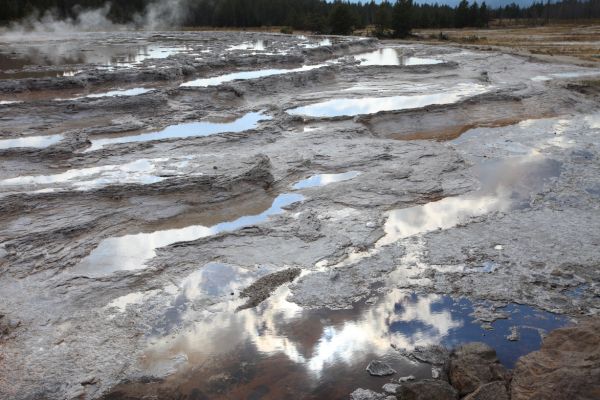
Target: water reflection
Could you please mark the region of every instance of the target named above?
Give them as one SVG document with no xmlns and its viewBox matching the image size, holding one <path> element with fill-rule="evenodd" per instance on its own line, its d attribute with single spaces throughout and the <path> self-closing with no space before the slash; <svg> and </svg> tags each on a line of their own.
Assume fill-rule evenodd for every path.
<svg viewBox="0 0 600 400">
<path fill-rule="evenodd" d="M 231 51 L 240 50 L 265 51 L 265 41 L 260 39 L 253 42 L 245 42 L 238 45 L 234 45 L 229 47 L 228 50 Z"/>
<path fill-rule="evenodd" d="M 140 142 L 176 138 L 201 137 L 224 133 L 233 133 L 245 131 L 255 128 L 259 122 L 270 119 L 270 117 L 260 112 L 248 113 L 242 117 L 231 122 L 224 123 L 196 122 L 172 125 L 160 131 L 136 135 L 92 140 L 91 147 L 87 148 L 86 152 L 94 151 L 109 145 L 124 143 Z"/>
<path fill-rule="evenodd" d="M 269 69 L 237 72 L 209 78 L 203 78 L 183 83 L 179 86 L 184 87 L 200 87 L 217 86 L 224 83 L 239 80 L 247 80 L 260 78 L 269 76 L 301 72 L 308 71 L 324 67 L 329 64 L 319 64 L 315 65 L 306 65 L 298 68 L 290 69 Z"/>
<path fill-rule="evenodd" d="M 555 73 L 547 75 L 539 75 L 531 78 L 532 81 L 536 81 L 540 82 L 553 80 L 553 78 L 566 79 L 593 76 L 600 75 L 600 71 L 574 71 L 576 72 L 571 72 Z"/>
<path fill-rule="evenodd" d="M 112 184 L 149 184 L 159 182 L 169 176 L 180 173 L 182 168 L 186 167 L 189 162 L 190 156 L 182 159 L 170 159 L 166 158 L 148 159 L 141 159 L 120 165 L 110 165 L 69 170 L 62 173 L 51 175 L 43 175 L 21 176 L 0 181 L 0 185 L 11 189 L 22 190 L 24 186 L 37 189 L 51 185 L 77 190 L 87 190 Z M 49 189 L 54 190 L 58 188 L 54 187 Z"/>
<path fill-rule="evenodd" d="M 4 139 L 0 140 L 0 149 L 19 148 L 44 148 L 53 145 L 57 143 L 63 139 L 63 135 L 48 135 L 46 136 L 33 136 L 16 138 L 8 139 Z"/>
<path fill-rule="evenodd" d="M 273 271 L 268 265 L 257 269 L 250 269 L 228 264 L 212 262 L 206 265 L 185 277 L 177 288 L 171 289 L 175 294 L 161 322 L 153 327 L 153 335 L 159 336 L 168 334 L 188 319 L 190 308 L 192 302 L 197 309 L 199 305 L 210 307 L 220 302 L 229 300 L 243 289 L 259 278 Z M 126 295 L 116 300 L 124 299 L 131 295 Z"/>
<path fill-rule="evenodd" d="M 320 174 L 314 175 L 306 179 L 296 183 L 293 187 L 295 189 L 302 189 L 321 186 L 327 185 L 327 184 L 340 182 L 352 179 L 359 175 L 361 173 L 358 171 L 350 171 L 345 173 L 333 174 Z"/>
<path fill-rule="evenodd" d="M 592 129 L 600 129 L 600 113 L 595 113 L 597 114 L 592 114 L 585 117 L 584 119 L 588 126 Z"/>
<path fill-rule="evenodd" d="M 139 88 L 125 89 L 121 89 L 98 93 L 91 94 L 74 99 L 85 98 L 98 98 L 107 97 L 130 96 L 135 96 L 147 93 L 154 89 L 143 88 Z"/>
<path fill-rule="evenodd" d="M 234 312 L 242 300 L 231 298 L 213 304 L 201 303 L 206 307 L 179 307 L 177 321 L 185 330 L 174 329 L 150 338 L 151 344 L 144 358 L 144 364 L 149 374 L 164 372 L 166 364 L 173 364 L 175 360 L 187 360 L 170 371 L 178 372 L 164 385 L 177 394 L 201 393 L 208 398 L 247 398 L 260 386 L 264 386 L 264 399 L 277 399 L 283 391 L 299 398 L 344 398 L 358 386 L 378 390 L 385 381 L 370 377 L 363 368 L 374 358 L 385 360 L 398 371 L 397 377 L 411 374 L 419 378 L 431 377 L 429 365 L 411 362 L 390 346 L 409 351 L 417 346 L 436 345 L 454 346 L 469 341 L 484 341 L 497 349 L 502 362 L 511 367 L 519 356 L 539 348 L 541 341 L 540 333 L 567 324 L 566 319 L 525 306 L 510 305 L 506 309 L 510 318 L 493 323 L 494 330 L 486 331 L 472 320 L 473 305 L 467 300 L 432 294 L 419 294 L 398 290 L 389 291 L 373 305 L 357 304 L 353 310 L 304 310 L 287 300 L 287 288 L 280 288 L 270 299 L 257 308 Z M 208 296 L 205 277 L 198 276 L 197 281 L 186 279 L 173 299 L 173 304 L 180 304 L 190 289 L 194 290 L 193 298 Z M 222 273 L 227 276 L 227 290 L 236 290 L 247 275 L 231 279 L 230 274 L 238 270 L 213 264 L 211 273 Z M 504 339 L 513 325 L 521 327 L 521 341 L 509 342 Z M 216 375 L 230 377 L 224 385 L 216 387 L 212 384 Z M 240 364 L 247 366 L 240 377 Z M 165 319 L 174 320 L 172 315 L 165 315 Z"/>
<path fill-rule="evenodd" d="M 329 46 L 333 45 L 331 39 L 327 38 L 320 40 L 317 42 L 313 42 L 301 44 L 302 47 L 309 49 L 321 47 L 325 46 Z M 305 37 L 299 37 L 305 39 L 307 38 Z"/>
<path fill-rule="evenodd" d="M 287 110 L 288 113 L 295 115 L 301 115 L 313 117 L 326 117 L 351 116 L 376 113 L 382 111 L 389 111 L 418 108 L 434 104 L 449 104 L 454 103 L 466 97 L 484 93 L 487 89 L 485 86 L 477 84 L 458 84 L 455 89 L 450 91 L 430 94 L 382 97 L 345 98 L 335 99 Z"/>
<path fill-rule="evenodd" d="M 49 77 L 72 76 L 74 68 L 64 68 L 64 66 L 85 65 L 94 65 L 100 69 L 129 68 L 140 64 L 148 59 L 163 59 L 175 54 L 192 50 L 189 46 L 146 45 L 112 44 L 101 46 L 96 45 L 90 48 L 86 48 L 84 43 L 70 42 L 56 43 L 45 43 L 38 45 L 31 44 L 14 46 L 8 44 L 0 54 L 0 79 L 16 79 Z M 63 67 L 58 69 L 46 70 L 36 70 L 40 67 Z"/>
<path fill-rule="evenodd" d="M 392 48 L 384 48 L 375 51 L 361 54 L 354 56 L 355 59 L 360 61 L 360 66 L 374 66 L 378 65 L 383 66 L 402 66 L 425 65 L 430 65 L 443 63 L 444 61 L 430 58 L 424 58 L 405 56 L 400 50 Z"/>
<path fill-rule="evenodd" d="M 161 230 L 148 233 L 142 233 L 104 239 L 91 253 L 72 269 L 72 273 L 77 275 L 98 276 L 106 275 L 121 270 L 135 270 L 144 268 L 145 263 L 156 255 L 156 249 L 178 242 L 191 241 L 223 232 L 231 231 L 266 221 L 271 216 L 283 212 L 283 208 L 296 202 L 302 201 L 304 197 L 298 194 L 281 194 L 273 202 L 271 207 L 257 215 L 250 215 L 241 217 L 229 222 L 223 222 L 212 226 L 194 225 L 177 229 Z"/>
<path fill-rule="evenodd" d="M 561 163 L 555 160 L 545 158 L 541 156 L 531 156 L 529 157 L 516 157 L 507 160 L 484 163 L 477 167 L 481 187 L 478 191 L 457 197 L 449 197 L 420 206 L 395 210 L 391 211 L 385 225 L 386 235 L 377 243 L 377 247 L 386 245 L 407 237 L 440 229 L 449 229 L 470 218 L 487 214 L 493 211 L 506 211 L 518 208 L 523 208 L 529 205 L 531 195 L 541 190 L 550 178 L 559 176 L 561 171 Z"/>
</svg>

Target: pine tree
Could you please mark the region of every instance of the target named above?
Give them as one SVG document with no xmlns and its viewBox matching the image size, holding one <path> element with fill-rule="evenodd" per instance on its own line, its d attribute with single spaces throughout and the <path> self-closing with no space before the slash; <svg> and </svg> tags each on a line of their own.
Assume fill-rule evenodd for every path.
<svg viewBox="0 0 600 400">
<path fill-rule="evenodd" d="M 412 0 L 397 0 L 394 6 L 393 10 L 392 25 L 394 37 L 401 38 L 407 37 L 410 33 L 412 28 L 412 17 L 413 5 Z"/>
<path fill-rule="evenodd" d="M 331 34 L 344 35 L 352 34 L 355 23 L 352 12 L 347 4 L 340 2 L 336 2 L 333 7 L 329 16 L 329 23 L 331 30 Z"/>
<path fill-rule="evenodd" d="M 455 12 L 455 25 L 457 28 L 461 28 L 465 27 L 469 25 L 469 6 L 467 0 L 461 0 Z"/>
<path fill-rule="evenodd" d="M 379 6 L 375 14 L 374 18 L 375 32 L 376 36 L 380 37 L 385 36 L 387 31 L 391 28 L 392 24 L 392 7 L 390 3 L 384 0 Z"/>
</svg>

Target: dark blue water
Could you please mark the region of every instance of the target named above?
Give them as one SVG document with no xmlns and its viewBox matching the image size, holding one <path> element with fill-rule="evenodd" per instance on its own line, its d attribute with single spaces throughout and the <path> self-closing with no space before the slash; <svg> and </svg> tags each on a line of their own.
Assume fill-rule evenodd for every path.
<svg viewBox="0 0 600 400">
<path fill-rule="evenodd" d="M 508 319 L 500 319 L 492 323 L 493 330 L 485 329 L 469 315 L 473 312 L 473 303 L 463 298 L 455 300 L 449 296 L 439 296 L 436 300 L 430 303 L 429 308 L 430 315 L 449 315 L 456 326 L 445 332 L 439 343 L 449 348 L 453 348 L 461 344 L 475 341 L 484 342 L 495 349 L 501 362 L 508 368 L 513 368 L 519 357 L 540 348 L 542 341 L 542 335 L 553 330 L 569 324 L 569 319 L 563 316 L 544 311 L 526 305 L 511 304 L 498 310 L 507 314 Z M 390 332 L 412 338 L 417 337 L 438 337 L 440 330 L 436 325 L 428 323 L 426 319 L 418 317 L 410 321 L 402 321 L 393 323 L 389 326 Z M 394 305 L 395 314 L 404 314 L 406 309 L 417 303 L 421 295 L 413 294 Z M 516 341 L 510 341 L 505 338 L 511 333 L 512 326 L 517 326 L 521 337 Z"/>
</svg>

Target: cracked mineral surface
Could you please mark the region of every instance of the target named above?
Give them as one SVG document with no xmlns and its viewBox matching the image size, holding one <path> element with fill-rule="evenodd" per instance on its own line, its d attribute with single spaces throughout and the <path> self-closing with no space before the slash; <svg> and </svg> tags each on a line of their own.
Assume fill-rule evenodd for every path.
<svg viewBox="0 0 600 400">
<path fill-rule="evenodd" d="M 359 387 L 378 392 L 390 379 L 371 377 L 364 369 L 375 359 L 397 372 L 396 377 L 437 378 L 441 373 L 428 346 L 453 346 L 477 340 L 496 348 L 498 359 L 510 369 L 520 356 L 538 349 L 546 333 L 584 318 L 598 318 L 600 303 L 600 85 L 589 78 L 599 69 L 503 52 L 348 37 L 313 37 L 235 32 L 116 32 L 41 43 L 6 42 L 0 49 L 0 61 L 13 60 L 0 75 L 0 397 L 13 399 L 226 398 L 347 398 Z"/>
</svg>

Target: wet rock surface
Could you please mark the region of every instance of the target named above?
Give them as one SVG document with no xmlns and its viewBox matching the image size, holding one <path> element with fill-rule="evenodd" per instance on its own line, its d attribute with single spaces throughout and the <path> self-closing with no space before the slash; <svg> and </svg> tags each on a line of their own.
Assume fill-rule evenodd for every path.
<svg viewBox="0 0 600 400">
<path fill-rule="evenodd" d="M 497 381 L 482 385 L 473 392 L 464 398 L 466 400 L 509 400 L 510 398 L 507 391 L 506 382 L 500 381 Z"/>
<path fill-rule="evenodd" d="M 439 380 L 423 380 L 423 381 L 407 383 L 402 385 L 397 392 L 397 398 L 404 400 L 404 399 L 411 400 L 457 400 L 459 397 L 457 390 L 452 387 L 448 382 Z"/>
<path fill-rule="evenodd" d="M 272 292 L 280 286 L 284 284 L 292 281 L 301 273 L 301 269 L 297 268 L 291 268 L 282 271 L 276 272 L 260 278 L 255 282 L 240 292 L 240 297 L 248 298 L 247 302 L 238 308 L 240 310 L 247 308 L 255 307 L 268 298 Z"/>
<path fill-rule="evenodd" d="M 592 399 L 600 397 L 600 337 L 599 332 L 600 322 L 595 318 L 574 327 L 559 329 L 552 332 L 545 339 L 541 349 L 521 358 L 515 368 L 510 386 L 511 398 L 516 400 L 537 398 L 554 399 L 564 398 L 583 399 Z"/>
<path fill-rule="evenodd" d="M 349 398 L 386 398 L 403 390 L 413 399 L 424 393 L 441 398 L 500 396 L 509 376 L 496 359 L 511 362 L 540 346 L 542 336 L 558 327 L 599 314 L 598 257 L 600 204 L 597 91 L 583 89 L 576 76 L 590 69 L 501 53 L 354 38 L 211 32 L 116 32 L 76 38 L 69 46 L 91 50 L 74 76 L 56 77 L 57 65 L 27 66 L 20 73 L 52 72 L 52 77 L 0 79 L 0 108 L 0 314 L 0 397 L 19 399 L 110 398 Z M 440 60 L 435 64 L 361 65 L 360 54 L 391 46 L 398 56 Z M 150 57 L 134 55 L 132 63 L 106 68 L 106 55 L 92 56 L 106 43 L 119 49 L 146 46 Z M 414 381 L 369 376 L 364 366 L 379 359 L 400 377 L 414 376 Z M 519 365 L 510 391 L 518 393 L 529 378 Z M 541 81 L 536 76 L 575 72 L 575 78 Z M 320 118 L 290 111 L 319 105 Z M 13 52 L 23 54 L 30 43 L 8 43 Z M 486 341 L 497 353 L 482 345 L 457 346 L 471 341 Z M 376 96 L 392 100 L 396 109 L 385 108 Z M 331 99 L 350 108 L 327 109 Z M 381 388 L 384 383 L 396 385 L 396 393 Z M 579 386 L 590 386 L 586 371 Z"/>
<path fill-rule="evenodd" d="M 449 370 L 449 380 L 452 385 L 458 392 L 462 396 L 466 395 L 473 392 L 483 385 L 495 381 L 505 381 L 510 377 L 509 372 L 500 363 L 496 356 L 495 350 L 488 346 L 482 343 L 471 343 L 462 346 L 453 351 L 450 357 Z"/>
<path fill-rule="evenodd" d="M 395 374 L 397 372 L 389 365 L 384 362 L 376 360 L 372 360 L 369 364 L 366 369 L 369 374 L 373 376 L 387 376 Z"/>
</svg>

